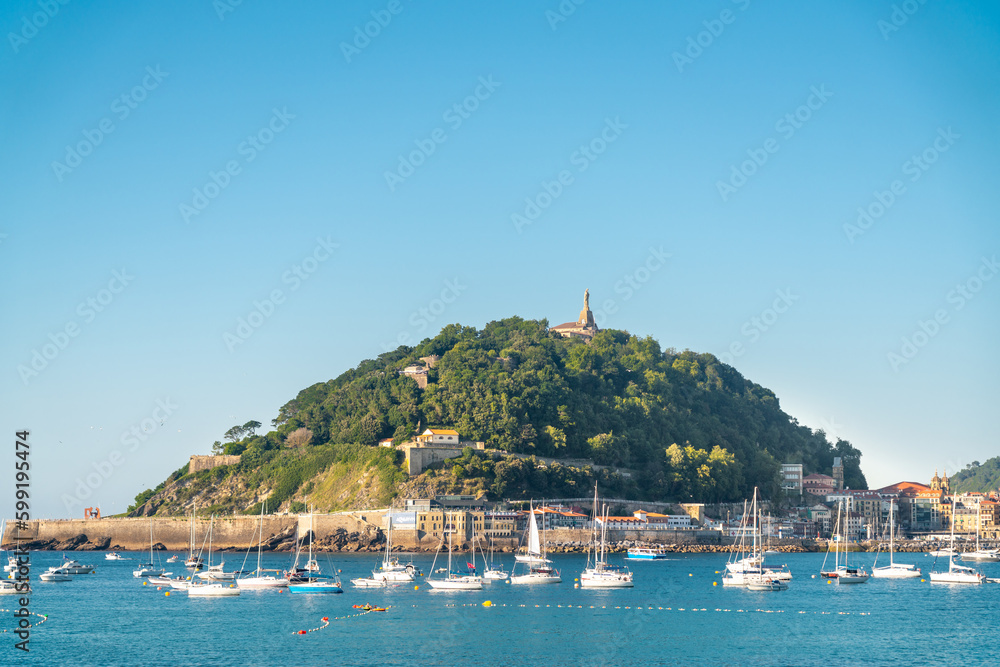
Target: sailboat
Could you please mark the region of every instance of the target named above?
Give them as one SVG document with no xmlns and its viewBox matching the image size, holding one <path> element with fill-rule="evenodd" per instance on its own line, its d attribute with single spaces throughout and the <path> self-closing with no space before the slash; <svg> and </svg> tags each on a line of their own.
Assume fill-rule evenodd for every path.
<svg viewBox="0 0 1000 667">
<path fill-rule="evenodd" d="M 137 569 L 133 571 L 133 576 L 137 578 L 153 576 L 164 576 L 165 570 L 161 568 L 154 567 L 153 562 L 153 523 L 151 518 L 150 523 L 150 555 L 148 563 L 140 563 Z"/>
<path fill-rule="evenodd" d="M 262 503 L 259 531 L 257 569 L 251 573 L 253 576 L 242 577 L 237 580 L 237 585 L 241 588 L 250 589 L 273 588 L 287 587 L 290 583 L 288 577 L 276 576 L 281 574 L 281 570 L 270 570 L 262 569 L 261 562 L 263 535 L 263 528 L 264 506 Z M 276 574 L 265 574 L 269 572 L 273 572 Z M 249 547 L 248 549 L 247 558 L 249 555 Z M 246 557 L 244 561 L 244 567 L 246 562 Z"/>
<path fill-rule="evenodd" d="M 821 576 L 831 579 L 836 579 L 838 584 L 852 584 L 867 583 L 869 575 L 863 566 L 859 567 L 848 567 L 848 554 L 846 540 L 846 520 L 842 521 L 843 503 L 838 503 L 837 533 L 833 542 L 835 561 L 835 566 L 833 570 L 821 569 Z M 839 544 L 844 543 L 844 563 L 840 565 L 840 551 Z M 823 567 L 825 568 L 827 559 L 825 557 Z M 830 555 L 828 550 L 827 557 Z"/>
<path fill-rule="evenodd" d="M 619 568 L 615 566 L 608 565 L 606 561 L 606 541 L 608 510 L 606 504 L 599 515 L 597 488 L 595 484 L 594 504 L 592 514 L 592 539 L 588 545 L 587 564 L 580 576 L 580 588 L 633 588 L 633 574 L 626 568 Z M 599 542 L 597 527 L 598 520 L 601 525 Z M 591 556 L 593 552 L 594 565 L 591 567 Z"/>
<path fill-rule="evenodd" d="M 760 516 L 757 499 L 759 490 L 755 487 L 749 513 L 745 502 L 743 519 L 741 523 L 741 537 L 739 553 L 748 554 L 743 557 L 727 562 L 723 582 L 723 586 L 738 586 L 757 591 L 779 591 L 788 589 L 786 581 L 792 578 L 788 570 L 775 570 L 765 567 L 765 554 L 761 537 Z M 753 521 L 752 542 L 749 552 L 746 551 L 746 533 L 751 517 Z"/>
<path fill-rule="evenodd" d="M 313 511 L 310 507 L 310 529 L 309 552 L 306 571 L 309 573 L 304 577 L 300 577 L 295 583 L 290 583 L 288 587 L 291 593 L 300 594 L 337 594 L 343 592 L 339 578 L 336 574 L 332 577 L 320 574 L 320 569 L 314 557 L 312 548 L 315 535 L 313 531 Z M 310 569 L 309 564 L 315 566 Z"/>
<path fill-rule="evenodd" d="M 529 536 L 525 554 L 515 554 L 515 565 L 510 578 L 511 584 L 541 584 L 558 583 L 562 581 L 558 571 L 551 567 L 552 561 L 546 558 L 542 541 L 540 540 L 536 517 L 533 507 L 529 504 Z M 514 574 L 517 569 L 518 565 L 523 565 L 527 572 L 520 574 Z"/>
<path fill-rule="evenodd" d="M 963 553 L 961 557 L 963 561 L 978 562 L 996 562 L 1000 561 L 1000 553 L 995 549 L 985 549 L 981 547 L 980 542 L 981 510 L 981 500 L 977 505 L 976 551 L 967 552 Z"/>
<path fill-rule="evenodd" d="M 456 572 L 452 570 L 452 536 L 454 529 L 451 518 L 451 513 L 447 513 L 445 528 L 448 535 L 448 561 L 447 572 L 443 578 L 429 578 L 425 580 L 428 585 L 437 590 L 482 590 L 482 579 L 475 572 L 475 549 L 472 550 L 472 558 L 473 562 L 468 564 L 470 569 L 468 572 Z M 438 554 L 437 553 L 431 567 L 433 573 Z M 438 553 L 441 551 L 439 546 Z"/>
<path fill-rule="evenodd" d="M 195 512 L 195 508 L 193 505 L 192 510 L 191 520 L 189 524 L 190 537 L 189 538 L 189 556 L 185 562 L 185 567 L 198 570 L 203 567 L 203 562 L 200 555 L 196 556 L 194 551 L 195 537 L 195 520 L 196 516 Z"/>
<path fill-rule="evenodd" d="M 391 511 L 387 515 L 387 527 L 385 548 L 382 563 L 373 569 L 370 577 L 352 579 L 351 583 L 356 587 L 384 587 L 391 583 L 406 582 L 414 581 L 419 572 L 412 563 L 403 565 L 392 553 L 392 531 L 393 523 Z"/>
<path fill-rule="evenodd" d="M 921 573 L 920 569 L 911 564 L 900 564 L 894 562 L 894 536 L 895 532 L 894 521 L 894 500 L 890 500 L 890 522 L 889 526 L 890 532 L 889 556 L 890 560 L 889 565 L 878 567 L 876 555 L 876 566 L 873 566 L 871 576 L 878 578 L 914 578 L 919 577 Z"/>
<path fill-rule="evenodd" d="M 508 578 L 508 573 L 504 570 L 502 566 L 496 567 L 494 559 L 494 545 L 493 536 L 489 535 L 489 558 L 488 562 L 484 553 L 484 567 L 483 578 L 485 581 L 504 580 Z"/>
<path fill-rule="evenodd" d="M 202 579 L 214 581 L 235 581 L 235 572 L 224 572 L 225 561 L 221 560 L 217 565 L 212 565 L 211 561 L 213 532 L 214 526 L 214 514 L 210 519 L 210 525 L 208 533 L 208 541 L 209 545 L 208 556 L 208 564 L 204 571 L 196 573 L 194 576 Z"/>
<path fill-rule="evenodd" d="M 932 583 L 953 583 L 980 584 L 984 583 L 985 576 L 972 568 L 955 563 L 955 558 L 953 555 L 948 557 L 948 562 L 949 566 L 947 572 L 931 572 L 928 577 Z M 954 547 L 954 534 L 955 498 L 953 495 L 952 500 L 951 542 L 952 550 Z"/>
</svg>

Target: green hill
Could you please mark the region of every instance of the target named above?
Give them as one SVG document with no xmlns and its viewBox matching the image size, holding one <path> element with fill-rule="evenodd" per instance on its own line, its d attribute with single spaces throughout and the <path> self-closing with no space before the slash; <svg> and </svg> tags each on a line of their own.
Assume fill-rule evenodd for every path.
<svg viewBox="0 0 1000 667">
<path fill-rule="evenodd" d="M 952 475 L 950 479 L 951 486 L 953 490 L 960 493 L 969 492 L 979 492 L 984 493 L 1000 489 L 1000 457 L 994 457 L 981 464 L 977 461 L 973 461 L 962 470 Z"/>
<path fill-rule="evenodd" d="M 325 458 L 316 455 L 320 448 L 355 443 L 349 453 L 338 455 L 356 463 L 367 448 L 384 452 L 364 465 L 391 466 L 392 449 L 374 447 L 381 438 L 393 438 L 398 445 L 426 426 L 455 427 L 464 439 L 485 441 L 488 452 L 470 452 L 429 474 L 450 476 L 449 484 L 480 489 L 494 497 L 588 496 L 594 480 L 614 492 L 651 500 L 733 501 L 748 497 L 756 485 L 770 498 L 778 493 L 780 462 L 801 462 L 806 472 L 829 472 L 835 455 L 844 458 L 846 486 L 857 489 L 868 488 L 860 467 L 861 453 L 845 440 L 830 446 L 823 431 L 812 431 L 782 411 L 774 393 L 748 380 L 710 354 L 662 350 L 656 341 L 615 330 L 600 331 L 589 344 L 550 333 L 546 322 L 513 318 L 489 323 L 483 330 L 449 324 L 434 338 L 366 360 L 332 380 L 306 388 L 281 408 L 271 431 L 225 444 L 225 454 L 242 454 L 240 464 L 210 471 L 212 475 L 241 475 L 248 493 L 260 486 L 274 486 L 274 500 L 285 501 L 302 494 L 301 485 L 322 484 Z M 427 372 L 425 389 L 399 371 L 433 354 L 440 357 Z M 609 469 L 597 470 L 583 463 L 572 465 L 544 464 L 526 457 L 531 456 L 587 460 Z M 170 483 L 187 483 L 182 473 Z"/>
</svg>

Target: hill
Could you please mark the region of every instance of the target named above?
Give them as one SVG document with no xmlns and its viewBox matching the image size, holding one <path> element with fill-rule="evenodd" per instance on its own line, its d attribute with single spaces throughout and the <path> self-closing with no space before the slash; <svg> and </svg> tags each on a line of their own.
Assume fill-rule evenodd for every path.
<svg viewBox="0 0 1000 667">
<path fill-rule="evenodd" d="M 973 461 L 962 470 L 952 475 L 950 479 L 952 489 L 956 492 L 980 492 L 984 493 L 1000 489 L 1000 457 L 994 457 L 981 464 L 977 461 Z"/>
<path fill-rule="evenodd" d="M 350 477 L 347 470 L 385 480 L 384 498 L 402 479 L 395 450 L 374 446 L 385 437 L 401 444 L 426 425 L 453 427 L 467 439 L 485 441 L 487 452 L 469 452 L 428 475 L 448 477 L 443 486 L 479 489 L 493 497 L 586 496 L 595 481 L 613 492 L 650 500 L 732 501 L 747 497 L 757 485 L 768 498 L 778 495 L 780 462 L 801 462 L 806 472 L 829 472 L 835 455 L 844 458 L 845 484 L 854 489 L 868 488 L 860 466 L 861 453 L 844 439 L 831 446 L 824 433 L 801 425 L 781 410 L 776 396 L 711 355 L 663 348 L 654 340 L 615 330 L 600 331 L 590 343 L 555 335 L 545 322 L 513 318 L 488 323 L 482 330 L 450 324 L 434 338 L 366 360 L 332 380 L 308 387 L 281 408 L 270 433 L 245 437 L 247 430 L 231 429 L 223 452 L 242 455 L 239 464 L 196 474 L 228 481 L 239 498 L 232 510 L 270 494 L 269 508 L 305 495 L 306 484 L 318 489 L 329 478 Z M 192 485 L 191 476 L 180 471 L 157 490 L 141 493 L 133 512 L 150 511 L 137 506 L 177 485 Z M 589 460 L 599 467 L 543 464 L 530 456 Z M 402 369 L 423 363 L 428 358 L 425 389 Z"/>
</svg>

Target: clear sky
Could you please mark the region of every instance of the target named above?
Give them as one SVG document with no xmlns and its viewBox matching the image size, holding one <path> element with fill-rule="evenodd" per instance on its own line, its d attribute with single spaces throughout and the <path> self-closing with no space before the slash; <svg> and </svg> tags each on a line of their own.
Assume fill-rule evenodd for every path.
<svg viewBox="0 0 1000 667">
<path fill-rule="evenodd" d="M 406 341 L 418 341 L 454 321 L 478 327 L 505 316 L 573 321 L 588 287 L 599 324 L 655 337 L 666 347 L 715 353 L 779 396 L 782 407 L 802 424 L 848 439 L 861 450 L 871 486 L 930 477 L 999 454 L 995 418 L 998 393 L 1000 302 L 998 203 L 1000 17 L 995 2 L 581 2 L 549 0 L 516 3 L 300 2 L 49 3 L 11 0 L 0 9 L 4 43 L 0 49 L 0 212 L 0 429 L 9 443 L 0 474 L 3 516 L 13 515 L 14 431 L 29 427 L 33 517 L 79 517 L 86 505 L 117 513 L 239 422 L 269 422 L 297 392 Z"/>
</svg>

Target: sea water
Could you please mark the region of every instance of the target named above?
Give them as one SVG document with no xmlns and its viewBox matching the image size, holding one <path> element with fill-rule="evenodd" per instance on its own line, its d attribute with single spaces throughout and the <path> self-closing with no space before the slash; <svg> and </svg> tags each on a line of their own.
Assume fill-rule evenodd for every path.
<svg viewBox="0 0 1000 667">
<path fill-rule="evenodd" d="M 128 562 L 105 561 L 102 552 L 68 554 L 98 570 L 62 583 L 37 581 L 37 575 L 61 561 L 60 553 L 33 552 L 31 612 L 48 615 L 44 623 L 30 629 L 30 654 L 14 649 L 16 596 L 0 596 L 3 613 L 0 665 L 504 665 L 844 665 L 1000 664 L 995 615 L 1000 585 L 931 585 L 927 576 L 936 560 L 923 554 L 899 554 L 897 561 L 918 564 L 925 580 L 873 580 L 861 585 L 837 585 L 819 577 L 823 554 L 785 554 L 769 558 L 772 564 L 786 563 L 795 577 L 784 592 L 753 592 L 721 586 L 726 555 L 677 554 L 664 561 L 626 561 L 636 578 L 633 589 L 597 590 L 574 588 L 586 559 L 578 554 L 552 557 L 564 580 L 562 584 L 530 586 L 493 582 L 480 591 L 433 591 L 422 579 L 386 589 L 354 589 L 348 580 L 368 575 L 379 560 L 378 554 L 319 554 L 318 559 L 326 574 L 339 569 L 345 593 L 337 595 L 295 595 L 275 590 L 245 591 L 236 598 L 189 598 L 186 593 L 144 584 L 131 572 L 147 555 L 127 552 Z M 286 569 L 292 562 L 288 554 L 264 554 L 263 567 Z M 432 556 L 415 555 L 412 562 L 430 576 Z M 226 554 L 226 571 L 243 567 L 243 555 Z M 852 554 L 852 564 L 873 565 L 874 554 Z M 1000 577 L 1000 564 L 982 564 L 986 576 Z M 364 613 L 352 604 L 386 607 L 388 611 Z M 180 563 L 164 565 L 176 575 L 189 573 Z M 513 559 L 509 555 L 502 562 L 509 572 Z M 256 568 L 255 553 L 244 568 Z"/>
</svg>

